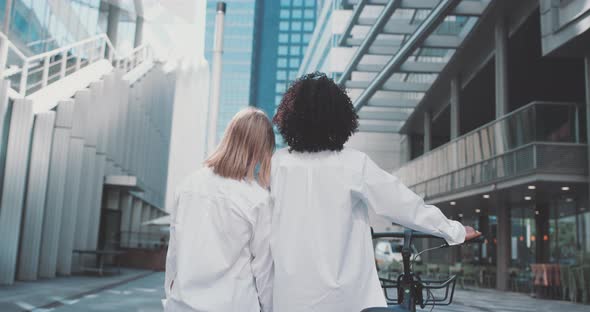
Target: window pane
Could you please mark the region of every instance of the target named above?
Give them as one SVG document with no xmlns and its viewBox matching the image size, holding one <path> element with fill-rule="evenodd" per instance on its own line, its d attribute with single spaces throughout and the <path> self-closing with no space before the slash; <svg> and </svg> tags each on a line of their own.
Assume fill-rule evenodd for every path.
<svg viewBox="0 0 590 312">
<path fill-rule="evenodd" d="M 305 22 L 304 25 L 304 30 L 307 31 L 313 31 L 313 28 L 314 26 L 312 22 Z"/>
<path fill-rule="evenodd" d="M 291 42 L 294 43 L 300 43 L 301 41 L 301 34 L 291 34 Z"/>
<path fill-rule="evenodd" d="M 277 66 L 280 67 L 287 67 L 287 59 L 285 58 L 278 58 L 277 62 Z"/>
<path fill-rule="evenodd" d="M 280 55 L 285 55 L 288 53 L 288 49 L 287 46 L 279 46 L 278 53 Z"/>
<path fill-rule="evenodd" d="M 314 18 L 315 14 L 314 13 L 315 11 L 314 10 L 306 9 L 304 12 L 305 19 L 306 18 Z"/>
<path fill-rule="evenodd" d="M 297 31 L 301 30 L 302 27 L 301 22 L 292 22 L 291 27 L 291 29 Z"/>
<path fill-rule="evenodd" d="M 288 41 L 288 35 L 284 33 L 281 33 L 279 36 L 279 43 L 287 43 Z"/>
<path fill-rule="evenodd" d="M 279 28 L 281 31 L 285 31 L 289 30 L 289 23 L 287 22 L 280 22 L 280 24 Z"/>
<path fill-rule="evenodd" d="M 295 18 L 301 18 L 302 16 L 302 11 L 298 9 L 292 11 L 292 17 Z"/>
<path fill-rule="evenodd" d="M 299 46 L 292 46 L 290 49 L 290 54 L 293 55 L 297 56 L 300 55 L 300 51 Z"/>
<path fill-rule="evenodd" d="M 298 68 L 300 64 L 300 62 L 299 58 L 290 58 L 290 64 L 289 66 L 293 68 Z"/>
<path fill-rule="evenodd" d="M 289 18 L 289 15 L 290 11 L 286 9 L 281 9 L 280 12 L 280 17 L 283 18 Z"/>
</svg>

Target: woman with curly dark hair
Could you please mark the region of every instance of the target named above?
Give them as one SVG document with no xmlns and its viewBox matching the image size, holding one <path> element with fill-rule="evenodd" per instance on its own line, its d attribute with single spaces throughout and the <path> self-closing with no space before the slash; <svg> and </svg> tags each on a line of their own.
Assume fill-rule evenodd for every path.
<svg viewBox="0 0 590 312">
<path fill-rule="evenodd" d="M 438 208 L 425 204 L 423 200 L 402 184 L 397 178 L 381 169 L 364 153 L 343 146 L 358 127 L 358 117 L 351 101 L 344 90 L 323 74 L 314 73 L 302 77 L 293 83 L 284 96 L 273 121 L 289 147 L 279 151 L 273 156 L 271 172 L 271 192 L 274 202 L 271 239 L 271 251 L 275 265 L 274 292 L 274 310 L 282 312 L 317 311 L 327 312 L 360 311 L 365 308 L 387 305 L 376 273 L 369 221 L 369 209 L 397 224 L 442 237 L 450 244 L 457 244 L 479 235 L 472 227 L 465 227 L 458 222 L 447 219 Z"/>
</svg>

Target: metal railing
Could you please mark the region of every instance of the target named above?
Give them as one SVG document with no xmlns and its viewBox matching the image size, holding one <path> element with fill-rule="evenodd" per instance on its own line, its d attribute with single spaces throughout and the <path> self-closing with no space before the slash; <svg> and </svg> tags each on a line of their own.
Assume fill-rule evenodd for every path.
<svg viewBox="0 0 590 312">
<path fill-rule="evenodd" d="M 574 174 L 581 173 L 587 166 L 585 160 L 585 144 L 581 142 L 579 105 L 572 103 L 533 102 L 525 106 L 466 134 L 407 163 L 396 172 L 397 176 L 418 193 L 430 197 L 455 190 L 519 175 L 529 170 L 543 170 L 555 173 Z M 564 163 L 553 162 L 543 162 L 556 156 L 563 160 L 572 159 L 574 171 Z"/>
<path fill-rule="evenodd" d="M 68 76 L 91 64 L 107 59 L 115 68 L 120 68 L 128 72 L 152 56 L 148 46 L 144 45 L 138 47 L 125 56 L 121 56 L 115 49 L 107 36 L 102 34 L 62 47 L 43 53 L 27 57 L 13 44 L 8 39 L 5 34 L 0 33 L 0 78 L 10 79 L 12 87 L 19 96 L 24 97 Z"/>
</svg>

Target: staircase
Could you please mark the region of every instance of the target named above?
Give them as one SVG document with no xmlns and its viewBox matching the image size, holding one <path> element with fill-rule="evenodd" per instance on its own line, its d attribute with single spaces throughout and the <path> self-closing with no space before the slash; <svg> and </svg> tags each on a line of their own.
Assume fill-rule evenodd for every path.
<svg viewBox="0 0 590 312">
<path fill-rule="evenodd" d="M 164 202 L 175 76 L 163 71 L 160 63 L 153 59 L 149 46 L 140 46 L 127 55 L 120 55 L 104 34 L 44 53 L 27 57 L 12 44 L 4 34 L 0 33 L 0 250 L 0 284 L 11 284 L 16 280 L 32 280 L 70 274 L 94 259 L 75 255 L 73 250 L 94 250 L 114 241 L 121 232 L 142 230 L 141 223 L 164 214 Z M 111 225 L 106 213 L 119 215 L 120 224 Z"/>
</svg>

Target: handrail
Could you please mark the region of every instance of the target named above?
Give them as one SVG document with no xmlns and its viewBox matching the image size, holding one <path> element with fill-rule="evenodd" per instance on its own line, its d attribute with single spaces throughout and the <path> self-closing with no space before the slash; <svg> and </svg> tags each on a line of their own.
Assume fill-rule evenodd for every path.
<svg viewBox="0 0 590 312">
<path fill-rule="evenodd" d="M 28 57 L 23 54 L 8 38 L 4 33 L 0 32 L 0 41 L 8 44 L 7 46 L 19 57 L 22 62 L 20 70 L 14 71 L 7 75 L 4 72 L 8 53 L 3 47 L 0 51 L 0 78 L 15 76 L 20 73 L 20 84 L 16 92 L 19 96 L 24 97 L 32 90 L 36 91 L 39 87 L 43 88 L 49 84 L 50 80 L 55 81 L 62 79 L 69 74 L 77 71 L 83 66 L 83 56 L 87 64 L 106 59 L 116 68 L 121 68 L 128 71 L 136 67 L 150 57 L 149 46 L 143 45 L 137 47 L 124 56 L 117 52 L 111 41 L 106 34 L 101 34 L 61 47 L 39 54 Z M 40 81 L 30 82 L 29 76 L 41 74 Z M 68 51 L 82 49 L 83 51 L 78 51 L 70 57 L 68 57 Z M 41 65 L 42 67 L 29 71 L 31 65 Z M 61 56 L 61 59 L 52 62 L 51 57 Z M 52 67 L 57 69 L 57 73 L 49 74 Z M 68 63 L 73 57 L 75 60 L 73 66 Z M 89 54 L 84 56 L 85 51 Z M 75 69 L 71 72 L 72 67 Z M 108 47 L 108 54 L 106 50 Z"/>
<path fill-rule="evenodd" d="M 16 55 L 22 60 L 24 60 L 27 58 L 26 55 L 21 52 L 8 38 L 3 32 L 0 32 L 0 38 L 2 42 L 6 42 L 7 43 L 9 48 L 11 48 Z"/>
<path fill-rule="evenodd" d="M 513 116 L 534 106 L 539 105 L 553 105 L 574 106 L 579 104 L 575 102 L 567 102 L 537 101 L 532 101 L 532 102 L 512 111 L 477 128 L 465 133 L 458 137 L 453 139 L 448 142 L 433 149 L 407 162 L 403 166 L 414 162 L 422 159 L 444 148 L 453 143 L 457 142 L 486 128 L 488 128 L 495 124 L 505 120 Z"/>
</svg>

